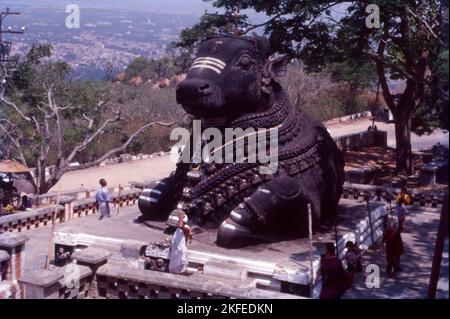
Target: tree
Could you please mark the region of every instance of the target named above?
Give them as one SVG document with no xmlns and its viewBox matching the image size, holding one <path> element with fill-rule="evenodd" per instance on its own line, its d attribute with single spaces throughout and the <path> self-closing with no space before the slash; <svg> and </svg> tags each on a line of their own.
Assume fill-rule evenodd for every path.
<svg viewBox="0 0 450 319">
<path fill-rule="evenodd" d="M 171 126 L 174 122 L 169 123 L 153 121 L 148 121 L 124 138 L 121 127 L 127 118 L 121 109 L 122 105 L 112 99 L 109 85 L 86 82 L 73 82 L 69 80 L 70 68 L 65 62 L 43 62 L 44 58 L 51 56 L 51 46 L 42 44 L 33 46 L 26 56 L 15 58 L 11 68 L 15 69 L 12 76 L 8 78 L 8 70 L 2 66 L 0 94 L 0 138 L 7 143 L 0 145 L 2 152 L 30 167 L 36 167 L 36 181 L 32 181 L 39 193 L 46 193 L 60 180 L 64 173 L 74 169 L 86 168 L 98 165 L 106 159 L 129 148 L 140 134 L 154 125 Z M 115 146 L 96 157 L 82 161 L 81 165 L 75 168 L 68 165 L 73 161 L 83 159 L 82 155 L 91 147 L 97 143 L 103 143 L 111 139 L 115 141 Z M 115 140 L 120 132 L 123 138 L 118 144 Z M 45 169 L 51 167 L 50 176 L 46 178 Z"/>
<path fill-rule="evenodd" d="M 330 63 L 342 63 L 350 61 L 353 65 L 373 62 L 384 99 L 394 116 L 396 141 L 396 166 L 398 172 L 413 173 L 411 142 L 412 118 L 420 106 L 430 108 L 429 102 L 435 103 L 437 97 L 430 97 L 429 92 L 438 92 L 432 88 L 439 82 L 432 65 L 442 51 L 443 43 L 439 36 L 443 28 L 443 8 L 448 6 L 448 1 L 426 0 L 417 1 L 411 0 L 336 1 L 320 1 L 298 0 L 269 1 L 255 0 L 241 1 L 231 0 L 216 0 L 214 6 L 224 8 L 229 12 L 235 11 L 239 2 L 243 9 L 253 9 L 268 16 L 268 20 L 264 23 L 257 25 L 246 24 L 247 33 L 259 27 L 263 27 L 270 40 L 272 48 L 293 58 L 300 58 L 310 70 L 320 70 Z M 184 30 L 181 36 L 182 40 L 178 45 L 192 45 L 193 35 L 202 35 L 201 28 L 205 26 L 212 31 L 213 25 L 201 22 L 188 30 Z M 406 82 L 406 89 L 398 100 L 392 93 L 389 84 L 390 79 L 399 79 Z M 376 23 L 376 11 L 372 13 L 373 17 L 366 11 L 369 4 L 375 5 L 375 10 L 379 9 L 380 23 L 366 24 L 366 20 Z M 219 26 L 224 26 L 222 21 Z"/>
</svg>

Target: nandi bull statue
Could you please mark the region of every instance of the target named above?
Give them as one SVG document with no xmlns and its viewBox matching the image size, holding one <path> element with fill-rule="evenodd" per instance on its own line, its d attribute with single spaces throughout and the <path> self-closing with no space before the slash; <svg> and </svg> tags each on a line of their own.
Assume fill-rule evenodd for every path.
<svg viewBox="0 0 450 319">
<path fill-rule="evenodd" d="M 138 206 L 145 220 L 167 220 L 169 225 L 175 225 L 182 210 L 200 227 L 218 227 L 216 244 L 226 247 L 241 247 L 262 239 L 280 236 L 305 236 L 308 229 L 308 216 L 307 205 L 311 203 L 314 228 L 334 216 L 341 195 L 344 178 L 344 162 L 341 153 L 325 128 L 291 105 L 280 83 L 280 79 L 286 71 L 287 58 L 282 57 L 272 58 L 268 40 L 262 37 L 213 36 L 207 39 L 201 45 L 197 56 L 184 81 L 180 83 L 176 91 L 177 101 L 194 119 L 201 120 L 202 130 L 213 127 L 222 133 L 228 128 L 245 130 L 243 138 L 250 128 L 277 131 L 276 151 L 265 149 L 263 153 L 278 160 L 276 170 L 265 172 L 261 169 L 265 164 L 248 161 L 250 149 L 243 152 L 244 160 L 231 163 L 225 161 L 198 161 L 198 152 L 193 151 L 194 133 L 184 151 L 190 161 L 179 161 L 176 169 L 169 177 L 155 183 L 141 193 Z M 237 143 L 222 142 L 237 152 Z"/>
</svg>

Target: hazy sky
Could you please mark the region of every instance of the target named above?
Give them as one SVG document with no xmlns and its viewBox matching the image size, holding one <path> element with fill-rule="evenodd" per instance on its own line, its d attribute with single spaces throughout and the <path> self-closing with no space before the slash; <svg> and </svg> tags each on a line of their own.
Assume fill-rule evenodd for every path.
<svg viewBox="0 0 450 319">
<path fill-rule="evenodd" d="M 117 9 L 131 10 L 148 11 L 168 13 L 185 14 L 201 14 L 206 9 L 212 10 L 211 2 L 205 2 L 201 0 L 2 0 L 0 3 L 0 8 L 9 7 L 12 9 L 32 8 L 34 9 L 50 7 L 56 8 L 59 7 L 64 8 L 68 4 L 79 4 L 81 8 L 94 8 Z"/>
</svg>

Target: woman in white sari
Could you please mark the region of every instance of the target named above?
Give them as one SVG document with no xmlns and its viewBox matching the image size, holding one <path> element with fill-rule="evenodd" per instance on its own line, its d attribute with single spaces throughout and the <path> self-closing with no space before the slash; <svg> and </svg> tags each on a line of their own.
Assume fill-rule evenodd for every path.
<svg viewBox="0 0 450 319">
<path fill-rule="evenodd" d="M 169 271 L 176 274 L 186 274 L 187 272 L 188 261 L 187 258 L 187 242 L 191 235 L 189 227 L 187 224 L 188 219 L 185 214 L 180 214 L 179 217 L 178 227 L 174 234 L 172 242 L 170 254 Z"/>
</svg>

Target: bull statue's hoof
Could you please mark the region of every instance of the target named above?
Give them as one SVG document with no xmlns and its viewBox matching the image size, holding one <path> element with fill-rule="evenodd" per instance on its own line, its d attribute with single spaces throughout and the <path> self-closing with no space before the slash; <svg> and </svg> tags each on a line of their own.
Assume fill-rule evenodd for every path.
<svg viewBox="0 0 450 319">
<path fill-rule="evenodd" d="M 221 225 L 218 230 L 217 238 L 216 242 L 218 246 L 229 248 L 239 248 L 247 245 L 255 241 L 249 229 L 243 226 L 236 223 L 230 219 L 226 219 Z"/>
</svg>

